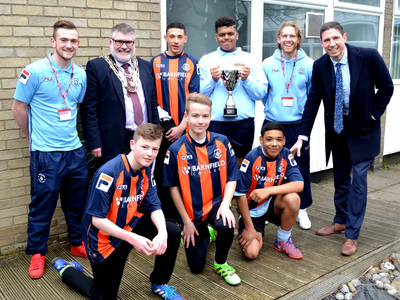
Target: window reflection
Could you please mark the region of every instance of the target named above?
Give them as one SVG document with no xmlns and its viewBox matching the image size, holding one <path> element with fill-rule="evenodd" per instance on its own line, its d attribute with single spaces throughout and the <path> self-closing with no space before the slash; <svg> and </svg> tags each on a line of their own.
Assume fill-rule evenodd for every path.
<svg viewBox="0 0 400 300">
<path fill-rule="evenodd" d="M 394 19 L 393 32 L 392 46 L 391 55 L 392 58 L 391 63 L 391 74 L 393 79 L 400 79 L 400 19 Z"/>
<path fill-rule="evenodd" d="M 263 60 L 272 55 L 277 48 L 276 43 L 276 32 L 282 22 L 291 20 L 296 22 L 299 26 L 302 32 L 303 40 L 301 47 L 307 54 L 310 58 L 317 59 L 322 55 L 322 48 L 319 39 L 305 39 L 305 34 L 306 12 L 324 13 L 324 11 L 320 10 L 289 6 L 269 4 L 264 4 L 263 36 Z"/>
<path fill-rule="evenodd" d="M 352 45 L 357 46 L 369 48 L 373 48 L 378 49 L 379 17 L 356 14 L 350 13 L 339 12 L 335 12 L 334 19 L 341 24 L 343 28 L 345 33 L 347 33 L 347 42 Z"/>
<path fill-rule="evenodd" d="M 167 24 L 176 21 L 182 22 L 186 28 L 186 33 L 189 41 L 185 44 L 184 51 L 199 59 L 204 55 L 217 49 L 218 44 L 215 40 L 215 21 L 222 16 L 227 16 L 235 18 L 238 26 L 239 38 L 236 45 L 246 51 L 250 51 L 250 14 L 251 4 L 249 1 L 229 0 L 198 0 L 194 1 L 180 0 L 167 0 Z"/>
</svg>

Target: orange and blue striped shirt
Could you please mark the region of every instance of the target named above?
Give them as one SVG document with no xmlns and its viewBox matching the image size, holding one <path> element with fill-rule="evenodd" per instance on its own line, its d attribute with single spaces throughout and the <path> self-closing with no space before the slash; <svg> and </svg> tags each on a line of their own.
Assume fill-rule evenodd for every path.
<svg viewBox="0 0 400 300">
<path fill-rule="evenodd" d="M 100 262 L 107 258 L 117 247 L 123 240 L 116 238 L 97 228 L 92 224 L 92 216 L 100 218 L 106 218 L 124 230 L 131 231 L 137 223 L 142 215 L 137 210 L 141 205 L 148 214 L 161 208 L 161 204 L 158 197 L 154 179 L 152 175 L 149 167 L 140 169 L 136 172 L 132 170 L 125 155 L 119 155 L 102 166 L 98 170 L 94 175 L 87 199 L 85 210 L 81 225 L 86 249 L 90 261 L 96 263 Z"/>
<path fill-rule="evenodd" d="M 254 189 L 259 189 L 281 185 L 285 176 L 289 182 L 296 181 L 304 182 L 298 166 L 294 158 L 289 149 L 283 147 L 278 157 L 272 159 L 265 156 L 262 149 L 262 145 L 253 149 L 247 154 L 240 167 L 240 179 L 237 184 L 235 196 L 246 195 L 249 206 L 251 217 L 260 217 L 255 210 L 259 209 L 263 210 L 262 206 L 266 206 L 270 205 L 266 201 L 271 199 L 271 197 L 263 200 L 262 202 L 258 203 L 252 200 L 249 196 Z M 267 206 L 264 210 L 265 212 L 268 208 Z"/>
<path fill-rule="evenodd" d="M 175 186 L 180 187 L 185 207 L 190 218 L 196 226 L 204 220 L 214 205 L 220 202 L 223 198 L 226 183 L 239 180 L 239 173 L 236 158 L 232 146 L 226 137 L 217 133 L 207 132 L 206 140 L 203 144 L 199 144 L 191 138 L 189 134 L 184 135 L 171 145 L 164 160 L 163 185 L 173 187 Z"/>
<path fill-rule="evenodd" d="M 199 92 L 200 88 L 200 78 L 198 66 L 198 60 L 192 56 L 182 51 L 181 55 L 171 56 L 165 52 L 153 57 L 150 62 L 155 80 L 157 100 L 158 106 L 169 113 L 177 126 L 179 125 L 183 117 L 186 103 L 186 99 L 189 93 L 195 92 Z"/>
</svg>

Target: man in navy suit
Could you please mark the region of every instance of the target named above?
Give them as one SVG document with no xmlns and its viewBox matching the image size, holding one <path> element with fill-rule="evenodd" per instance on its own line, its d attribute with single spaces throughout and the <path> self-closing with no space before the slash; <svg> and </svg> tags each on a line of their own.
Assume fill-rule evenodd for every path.
<svg viewBox="0 0 400 300">
<path fill-rule="evenodd" d="M 347 36 L 340 24 L 336 22 L 328 22 L 322 26 L 320 32 L 321 44 L 327 53 L 313 63 L 312 86 L 303 114 L 299 138 L 295 145 L 291 149 L 292 153 L 297 152 L 299 156 L 303 140 L 308 140 L 322 98 L 324 106 L 326 159 L 327 163 L 332 150 L 335 192 L 334 199 L 336 212 L 333 224 L 318 230 L 316 235 L 328 235 L 345 231 L 346 239 L 341 250 L 342 255 L 353 255 L 357 249 L 357 241 L 366 210 L 367 192 L 367 173 L 373 158 L 379 154 L 381 138 L 380 118 L 384 112 L 393 94 L 393 83 L 384 61 L 378 52 L 374 49 L 356 47 L 346 44 Z M 353 171 L 353 178 L 349 175 Z"/>
<path fill-rule="evenodd" d="M 101 162 L 105 163 L 120 153 L 129 152 L 129 144 L 135 130 L 140 125 L 146 123 L 159 124 L 154 83 L 149 62 L 135 56 L 135 32 L 132 27 L 122 22 L 112 28 L 110 36 L 110 55 L 97 58 L 88 62 L 86 69 L 88 83 L 82 109 L 82 121 L 87 149 L 96 157 L 101 157 Z"/>
</svg>

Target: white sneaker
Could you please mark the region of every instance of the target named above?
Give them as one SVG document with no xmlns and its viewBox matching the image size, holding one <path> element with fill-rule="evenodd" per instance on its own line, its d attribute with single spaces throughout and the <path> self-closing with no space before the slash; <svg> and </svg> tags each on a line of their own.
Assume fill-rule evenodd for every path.
<svg viewBox="0 0 400 300">
<path fill-rule="evenodd" d="M 299 224 L 300 228 L 305 229 L 310 229 L 311 227 L 311 222 L 308 216 L 307 210 L 305 209 L 300 209 L 297 217 L 296 220 Z"/>
</svg>

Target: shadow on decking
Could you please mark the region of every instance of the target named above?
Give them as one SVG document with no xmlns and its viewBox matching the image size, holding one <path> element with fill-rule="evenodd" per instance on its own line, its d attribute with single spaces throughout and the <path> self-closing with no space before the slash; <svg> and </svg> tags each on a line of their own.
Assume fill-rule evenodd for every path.
<svg viewBox="0 0 400 300">
<path fill-rule="evenodd" d="M 311 230 L 302 230 L 295 224 L 292 235 L 293 241 L 305 256 L 300 260 L 293 260 L 274 249 L 277 227 L 271 224 L 267 225 L 264 240 L 264 244 L 258 259 L 254 261 L 247 261 L 243 256 L 235 239 L 229 254 L 228 261 L 236 270 L 243 282 L 238 286 L 232 288 L 213 272 L 213 263 L 216 243 L 210 245 L 206 267 L 201 274 L 195 275 L 190 272 L 187 266 L 184 250 L 181 245 L 175 268 L 170 284 L 176 286 L 180 294 L 187 299 L 320 299 L 332 292 L 341 284 L 359 276 L 372 265 L 376 264 L 392 253 L 400 250 L 400 172 L 396 169 L 384 169 L 369 173 L 369 188 L 367 212 L 358 242 L 358 252 L 350 258 L 340 255 L 340 248 L 345 239 L 344 233 L 323 237 L 315 235 L 316 229 L 331 224 L 334 214 L 332 182 L 312 185 L 314 203 L 308 210 L 312 224 Z M 68 245 L 64 244 L 50 247 L 46 257 L 45 274 L 41 279 L 31 280 L 28 275 L 28 270 L 30 258 L 24 253 L 0 260 L 0 299 L 85 299 L 62 283 L 61 279 L 50 263 L 53 258 L 58 256 L 68 260 L 76 260 L 83 265 L 85 273 L 91 274 L 90 263 L 86 259 L 71 257 Z M 152 270 L 154 258 L 143 256 L 132 250 L 128 260 L 119 293 L 119 299 L 161 299 L 151 293 L 148 277 Z"/>
</svg>

